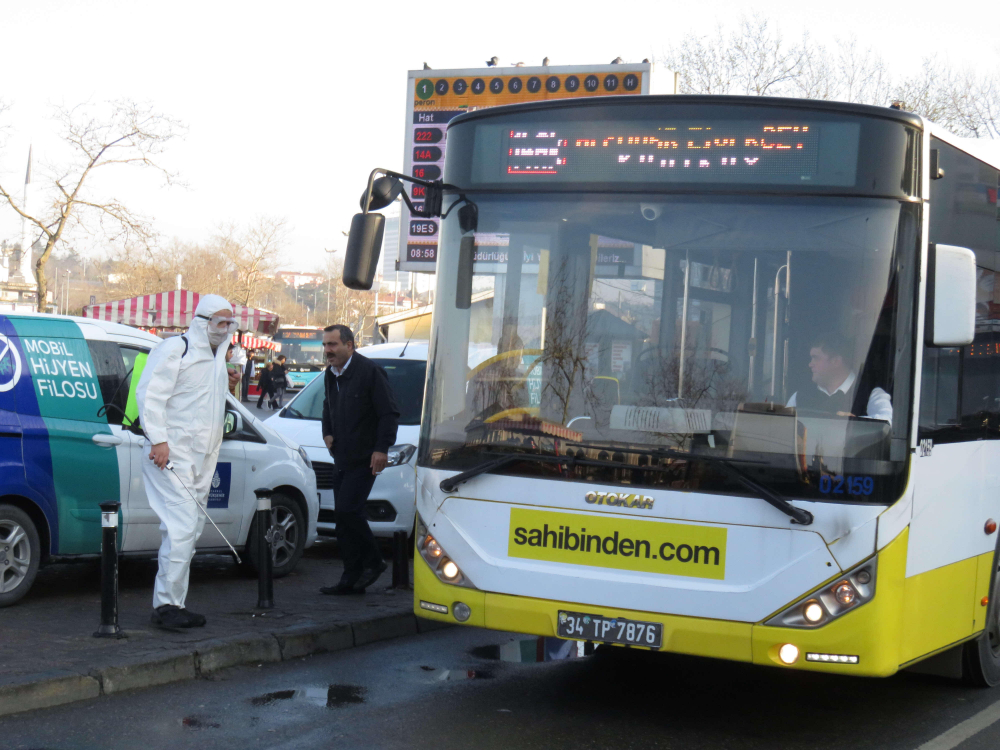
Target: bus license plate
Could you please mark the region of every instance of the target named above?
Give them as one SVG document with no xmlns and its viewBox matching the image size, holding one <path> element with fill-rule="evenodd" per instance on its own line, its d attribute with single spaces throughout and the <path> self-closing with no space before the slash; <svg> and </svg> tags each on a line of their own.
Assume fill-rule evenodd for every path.
<svg viewBox="0 0 1000 750">
<path fill-rule="evenodd" d="M 557 635 L 563 638 L 629 645 L 658 649 L 662 644 L 662 624 L 638 621 L 621 618 L 609 618 L 599 615 L 563 611 L 559 611 Z"/>
</svg>

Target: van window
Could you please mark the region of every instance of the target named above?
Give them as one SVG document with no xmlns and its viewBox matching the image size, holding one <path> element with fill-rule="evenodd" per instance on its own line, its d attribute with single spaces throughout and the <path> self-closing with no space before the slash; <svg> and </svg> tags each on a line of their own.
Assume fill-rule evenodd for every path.
<svg viewBox="0 0 1000 750">
<path fill-rule="evenodd" d="M 117 343 L 108 341 L 87 340 L 95 370 L 95 374 L 99 384 L 103 404 L 107 405 L 107 419 L 109 424 L 122 424 L 128 393 L 126 378 L 128 371 L 121 349 Z"/>
</svg>

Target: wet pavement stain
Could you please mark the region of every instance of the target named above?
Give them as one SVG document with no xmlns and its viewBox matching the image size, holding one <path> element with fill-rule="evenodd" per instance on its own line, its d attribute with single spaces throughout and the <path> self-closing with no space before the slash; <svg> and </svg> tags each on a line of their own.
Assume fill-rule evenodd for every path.
<svg viewBox="0 0 1000 750">
<path fill-rule="evenodd" d="M 350 703 L 363 703 L 365 690 L 362 686 L 348 685 L 330 685 L 327 694 L 327 707 L 331 708 Z"/>
<path fill-rule="evenodd" d="M 456 681 L 474 679 L 493 679 L 494 673 L 489 670 L 480 670 L 468 669 L 466 670 L 445 670 L 435 679 L 438 681 Z"/>
<path fill-rule="evenodd" d="M 296 690 L 284 690 L 264 694 L 250 699 L 251 705 L 258 706 L 262 706 L 269 705 L 280 700 L 288 700 L 295 697 Z"/>
<path fill-rule="evenodd" d="M 193 716 L 191 717 L 185 717 L 182 721 L 182 725 L 185 727 L 197 729 L 208 728 L 220 728 L 220 723 L 212 722 Z"/>
<path fill-rule="evenodd" d="M 343 705 L 364 703 L 365 688 L 354 685 L 330 685 L 325 688 L 313 686 L 296 689 L 276 691 L 264 694 L 250 699 L 251 706 L 267 706 L 280 701 L 291 700 L 302 701 L 326 708 L 336 708 Z"/>
<path fill-rule="evenodd" d="M 496 661 L 500 659 L 500 646 L 496 644 L 492 644 L 471 648 L 468 653 L 474 657 L 483 659 Z"/>
</svg>

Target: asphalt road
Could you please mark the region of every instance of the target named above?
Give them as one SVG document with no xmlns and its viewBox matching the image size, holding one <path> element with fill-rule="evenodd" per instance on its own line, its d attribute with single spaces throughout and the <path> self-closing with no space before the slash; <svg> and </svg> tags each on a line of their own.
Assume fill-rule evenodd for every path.
<svg viewBox="0 0 1000 750">
<path fill-rule="evenodd" d="M 284 664 L 230 669 L 209 680 L 196 680 L 0 719 L 0 743 L 3 747 L 46 750 L 217 748 L 407 748 L 574 748 L 694 748 L 738 750 L 757 748 L 921 748 L 928 750 L 995 748 L 1000 744 L 1000 690 L 976 690 L 941 678 L 904 674 L 885 680 L 838 678 L 671 655 L 619 650 L 561 661 L 518 663 L 498 660 L 498 653 L 536 653 L 533 640 L 520 647 L 517 636 L 485 630 L 455 628 Z"/>
</svg>

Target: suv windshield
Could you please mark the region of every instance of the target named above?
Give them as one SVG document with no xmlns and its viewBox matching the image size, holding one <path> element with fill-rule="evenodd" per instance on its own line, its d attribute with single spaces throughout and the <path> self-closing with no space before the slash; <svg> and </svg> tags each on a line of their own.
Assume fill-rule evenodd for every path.
<svg viewBox="0 0 1000 750">
<path fill-rule="evenodd" d="M 919 206 L 905 201 L 871 198 L 572 194 L 477 194 L 478 231 L 462 235 L 456 210 L 443 222 L 425 434 L 420 464 L 463 471 L 502 453 L 519 452 L 579 457 L 580 463 L 526 461 L 507 465 L 502 471 L 527 476 L 745 494 L 746 490 L 715 462 L 680 458 L 677 452 L 730 459 L 748 476 L 791 497 L 891 503 L 898 495 L 905 466 L 912 371 L 914 268 L 919 232 Z"/>
<path fill-rule="evenodd" d="M 371 360 L 385 369 L 400 412 L 399 425 L 419 425 L 421 416 L 426 362 L 422 360 L 411 360 L 395 358 Z M 286 409 L 284 416 L 291 418 L 321 420 L 324 396 L 323 376 L 319 376 L 310 382 Z"/>
</svg>

